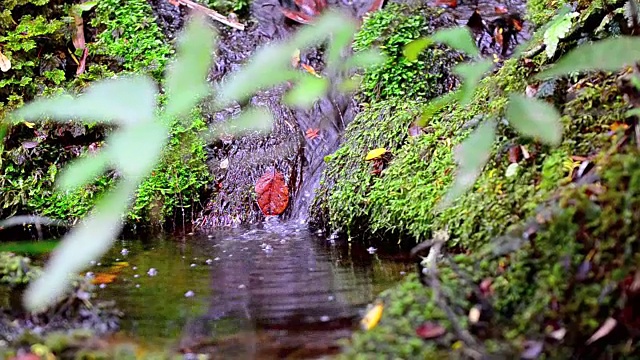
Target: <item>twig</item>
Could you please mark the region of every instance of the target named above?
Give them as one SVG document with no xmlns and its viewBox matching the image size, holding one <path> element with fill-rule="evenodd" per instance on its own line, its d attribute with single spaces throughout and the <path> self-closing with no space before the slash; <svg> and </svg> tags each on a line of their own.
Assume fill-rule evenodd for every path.
<svg viewBox="0 0 640 360">
<path fill-rule="evenodd" d="M 441 285 L 438 276 L 436 260 L 440 253 L 442 247 L 450 235 L 445 231 L 434 233 L 434 239 L 430 241 L 431 247 L 426 262 L 427 273 L 429 285 L 433 292 L 433 296 L 436 303 L 445 314 L 450 322 L 456 336 L 468 346 L 465 350 L 466 354 L 475 359 L 481 359 L 485 358 L 485 352 L 482 345 L 465 329 L 461 326 L 455 313 L 449 306 L 441 291 Z"/>
<path fill-rule="evenodd" d="M 245 30 L 245 25 L 236 21 L 231 20 L 217 12 L 202 5 L 194 2 L 190 0 L 174 0 L 174 1 L 187 7 L 194 10 L 199 11 L 205 14 L 215 20 L 226 25 L 239 30 Z"/>
</svg>

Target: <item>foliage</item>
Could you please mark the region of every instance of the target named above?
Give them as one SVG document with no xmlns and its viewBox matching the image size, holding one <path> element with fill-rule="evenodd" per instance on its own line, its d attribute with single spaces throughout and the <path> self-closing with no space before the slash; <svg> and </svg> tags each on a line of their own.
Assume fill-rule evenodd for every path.
<svg viewBox="0 0 640 360">
<path fill-rule="evenodd" d="M 49 86 L 55 86 L 65 77 L 61 71 L 65 69 L 63 62 L 56 52 L 61 48 L 44 49 L 44 42 L 57 46 L 64 39 L 69 20 L 62 17 L 59 12 L 55 18 L 45 6 L 50 1 L 46 0 L 22 0 L 18 1 L 10 1 L 4 5 L 5 9 L 0 14 L 0 52 L 10 60 L 12 67 L 0 80 L 0 120 L 6 111 L 23 104 L 23 100 L 29 100 Z M 14 14 L 14 7 L 18 5 L 22 6 L 28 4 L 33 5 L 36 10 L 33 15 L 27 14 L 18 17 L 19 13 Z"/>
<path fill-rule="evenodd" d="M 362 27 L 354 39 L 354 50 L 363 51 L 376 46 L 387 56 L 387 60 L 380 66 L 365 73 L 360 88 L 364 102 L 387 99 L 393 97 L 402 97 L 408 99 L 429 99 L 440 95 L 448 91 L 456 83 L 452 79 L 450 68 L 457 62 L 461 60 L 458 54 L 442 47 L 431 48 L 427 51 L 421 53 L 416 61 L 410 61 L 405 58 L 404 51 L 405 46 L 417 38 L 433 33 L 437 27 L 452 26 L 446 20 L 437 18 L 441 10 L 428 5 L 413 5 L 390 3 L 383 10 L 371 13 L 365 17 Z"/>
<path fill-rule="evenodd" d="M 13 286 L 28 284 L 31 281 L 37 278 L 41 275 L 41 271 L 39 268 L 31 266 L 31 259 L 6 252 L 0 252 L 0 284 L 7 284 Z"/>
<path fill-rule="evenodd" d="M 573 19 L 577 17 L 580 14 L 576 12 L 569 12 L 565 14 L 558 15 L 556 19 L 550 23 L 547 29 L 544 34 L 544 43 L 546 46 L 545 52 L 546 51 L 548 57 L 551 58 L 555 55 L 557 48 L 558 42 L 568 34 L 571 29 L 573 25 Z"/>
</svg>

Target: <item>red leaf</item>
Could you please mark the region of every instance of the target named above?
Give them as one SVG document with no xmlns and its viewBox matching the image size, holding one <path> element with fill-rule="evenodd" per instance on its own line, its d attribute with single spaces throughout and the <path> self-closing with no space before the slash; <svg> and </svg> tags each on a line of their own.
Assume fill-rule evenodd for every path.
<svg viewBox="0 0 640 360">
<path fill-rule="evenodd" d="M 452 8 L 456 8 L 457 6 L 457 0 L 436 0 L 435 4 L 436 6 Z"/>
<path fill-rule="evenodd" d="M 317 128 L 311 128 L 307 129 L 305 134 L 306 138 L 312 140 L 317 138 L 320 136 L 319 133 L 319 129 Z"/>
<path fill-rule="evenodd" d="M 508 11 L 507 7 L 500 5 L 496 5 L 494 9 L 496 13 L 497 14 L 501 15 L 503 14 L 507 14 L 508 12 Z"/>
<path fill-rule="evenodd" d="M 282 214 L 288 205 L 289 195 L 289 191 L 284 179 L 284 175 L 274 169 L 266 171 L 261 178 L 256 183 L 255 190 L 258 196 L 258 204 L 263 213 L 268 216 Z"/>
<path fill-rule="evenodd" d="M 424 339 L 431 339 L 439 337 L 446 333 L 446 329 L 438 324 L 431 322 L 426 322 L 419 326 L 416 330 L 416 334 Z"/>
</svg>

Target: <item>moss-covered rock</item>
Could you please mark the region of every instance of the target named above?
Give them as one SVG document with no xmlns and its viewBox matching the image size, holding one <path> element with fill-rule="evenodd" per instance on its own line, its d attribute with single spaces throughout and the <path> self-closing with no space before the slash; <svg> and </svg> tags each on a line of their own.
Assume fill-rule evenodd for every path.
<svg viewBox="0 0 640 360">
<path fill-rule="evenodd" d="M 637 284 L 640 214 L 640 155 L 635 144 L 627 144 L 620 152 L 620 143 L 626 136 L 619 132 L 613 139 L 613 145 L 595 156 L 596 169 L 581 180 L 564 186 L 519 229 L 468 254 L 445 258 L 439 265 L 440 297 L 453 312 L 455 321 L 477 341 L 485 352 L 510 358 L 517 357 L 533 341 L 542 345 L 541 358 L 568 358 L 574 356 L 597 358 L 605 355 L 615 358 L 636 358 L 640 353 L 633 338 L 639 329 Z M 445 353 L 462 355 L 468 344 L 451 325 L 452 319 L 433 298 L 433 288 L 424 287 L 415 277 L 410 277 L 399 286 L 380 295 L 386 309 L 378 326 L 367 332 L 358 333 L 347 346 L 346 358 L 362 358 L 381 353 L 404 358 L 437 358 Z M 423 341 L 416 333 L 416 329 L 428 320 L 448 329 L 444 336 Z M 609 318 L 616 320 L 616 326 L 608 335 L 596 340 L 588 340 Z M 468 315 L 473 307 L 482 309 L 481 322 L 472 326 Z"/>
<path fill-rule="evenodd" d="M 404 46 L 413 40 L 433 33 L 435 29 L 455 26 L 452 18 L 437 8 L 426 4 L 417 5 L 390 3 L 381 11 L 373 12 L 365 17 L 361 30 L 355 35 L 353 47 L 356 51 L 377 47 L 387 56 L 386 62 L 375 69 L 366 72 L 361 87 L 361 103 L 397 97 L 401 97 L 408 100 L 429 99 L 445 93 L 457 84 L 451 73 L 452 66 L 461 60 L 461 56 L 444 47 L 436 47 L 423 52 L 416 61 L 408 61 L 403 54 Z"/>
</svg>

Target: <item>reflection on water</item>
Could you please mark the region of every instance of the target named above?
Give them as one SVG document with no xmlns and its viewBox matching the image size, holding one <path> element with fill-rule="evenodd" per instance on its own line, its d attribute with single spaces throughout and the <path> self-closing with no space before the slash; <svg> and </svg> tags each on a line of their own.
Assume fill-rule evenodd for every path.
<svg viewBox="0 0 640 360">
<path fill-rule="evenodd" d="M 116 281 L 99 290 L 103 297 L 115 299 L 126 315 L 123 321 L 123 332 L 150 347 L 177 346 L 182 352 L 204 352 L 227 358 L 310 358 L 336 351 L 336 340 L 349 336 L 364 308 L 379 292 L 390 286 L 413 267 L 401 261 L 393 260 L 391 252 L 369 253 L 364 246 L 349 245 L 339 240 L 330 240 L 313 235 L 305 229 L 286 225 L 270 225 L 259 228 L 219 231 L 212 234 L 182 238 L 168 238 L 151 241 L 120 241 L 93 271 L 104 271 L 115 261 L 127 261 L 130 265 L 121 270 Z M 150 268 L 158 271 L 154 277 L 148 274 Z"/>
</svg>

